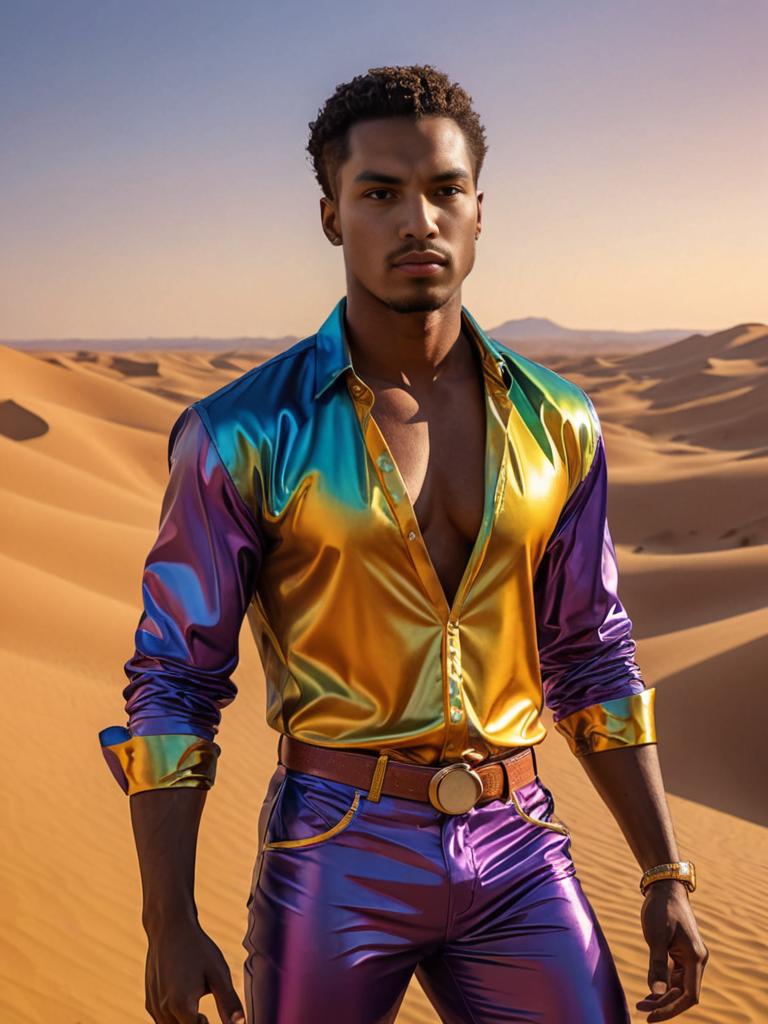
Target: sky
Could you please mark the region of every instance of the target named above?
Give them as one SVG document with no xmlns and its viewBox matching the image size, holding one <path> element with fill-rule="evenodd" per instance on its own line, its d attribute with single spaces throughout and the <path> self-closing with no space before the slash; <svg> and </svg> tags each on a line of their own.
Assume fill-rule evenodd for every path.
<svg viewBox="0 0 768 1024">
<path fill-rule="evenodd" d="M 305 149 L 310 123 L 339 83 L 384 64 L 430 63 L 464 86 L 485 126 L 489 148 L 479 184 L 483 191 L 483 228 L 473 271 L 463 284 L 462 300 L 486 329 L 520 316 L 548 317 L 566 327 L 635 330 L 666 328 L 717 330 L 748 321 L 768 322 L 768 4 L 763 0 L 500 0 L 361 3 L 357 0 L 250 2 L 239 0 L 0 0 L 0 339 L 282 336 L 312 334 L 346 290 L 342 254 L 320 231 L 320 192 Z"/>
</svg>

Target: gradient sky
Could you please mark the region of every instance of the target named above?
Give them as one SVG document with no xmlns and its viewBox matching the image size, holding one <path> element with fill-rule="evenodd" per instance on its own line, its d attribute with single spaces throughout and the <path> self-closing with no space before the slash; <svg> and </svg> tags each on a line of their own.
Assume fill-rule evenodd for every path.
<svg viewBox="0 0 768 1024">
<path fill-rule="evenodd" d="M 489 150 L 479 184 L 484 191 L 484 227 L 473 272 L 463 286 L 463 301 L 486 328 L 519 316 L 546 316 L 568 327 L 635 329 L 673 327 L 715 330 L 746 321 L 768 321 L 768 4 L 762 0 L 612 0 L 521 0 L 347 2 L 246 2 L 242 0 L 1 0 L 0 19 L 0 339 L 312 334 L 345 290 L 342 255 L 320 231 L 319 194 L 305 148 L 309 122 L 336 85 L 378 64 L 432 63 L 468 89 L 486 127 Z"/>
</svg>

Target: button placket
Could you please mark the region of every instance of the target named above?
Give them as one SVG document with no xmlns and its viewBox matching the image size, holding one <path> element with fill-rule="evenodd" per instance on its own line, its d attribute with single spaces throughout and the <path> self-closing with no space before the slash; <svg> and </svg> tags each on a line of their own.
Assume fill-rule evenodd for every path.
<svg viewBox="0 0 768 1024">
<path fill-rule="evenodd" d="M 446 602 L 437 577 L 431 565 L 426 545 L 418 542 L 420 534 L 413 510 L 398 468 L 391 455 L 384 437 L 370 412 L 373 400 L 364 402 L 365 411 L 361 419 L 366 447 L 375 467 L 376 475 L 385 494 L 404 538 L 414 566 L 431 601 L 438 608 Z M 363 385 L 364 391 L 372 397 L 372 393 Z M 354 381 L 349 386 L 351 391 Z"/>
<path fill-rule="evenodd" d="M 460 636 L 457 622 L 450 620 L 446 627 L 447 641 L 447 664 L 449 691 L 449 719 L 452 724 L 457 724 L 463 722 L 465 713 L 462 686 L 463 675 L 461 659 Z"/>
<path fill-rule="evenodd" d="M 394 503 L 399 503 L 403 495 L 400 491 L 397 480 L 396 468 L 391 458 L 385 451 L 378 455 L 376 461 L 383 474 L 382 481 Z"/>
<path fill-rule="evenodd" d="M 442 752 L 443 759 L 460 758 L 469 741 L 470 723 L 465 700 L 458 616 L 481 566 L 499 508 L 498 497 L 503 485 L 508 418 L 513 404 L 508 393 L 508 371 L 486 351 L 485 344 L 471 331 L 473 340 L 483 355 L 483 381 L 486 401 L 485 482 L 484 507 L 482 522 L 462 579 L 450 608 L 424 542 L 406 488 L 383 435 L 371 414 L 374 397 L 369 387 L 352 373 L 347 384 L 362 428 L 364 442 L 374 470 L 422 583 L 447 631 L 444 660 L 439 677 L 445 715 L 445 739 Z"/>
</svg>

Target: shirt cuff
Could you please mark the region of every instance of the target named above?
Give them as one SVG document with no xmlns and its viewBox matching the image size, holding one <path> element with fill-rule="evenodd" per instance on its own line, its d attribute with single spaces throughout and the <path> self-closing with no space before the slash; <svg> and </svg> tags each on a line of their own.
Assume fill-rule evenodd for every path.
<svg viewBox="0 0 768 1024">
<path fill-rule="evenodd" d="M 654 710 L 655 686 L 635 693 L 598 703 L 573 712 L 556 722 L 554 728 L 565 737 L 573 753 L 580 756 L 609 749 L 653 743 L 657 742 Z"/>
<path fill-rule="evenodd" d="M 136 793 L 156 789 L 183 788 L 210 789 L 214 782 L 220 747 L 211 741 L 192 734 L 169 734 L 134 736 L 124 727 L 113 726 L 99 732 L 102 753 L 110 770 L 123 791 L 130 796 Z"/>
</svg>

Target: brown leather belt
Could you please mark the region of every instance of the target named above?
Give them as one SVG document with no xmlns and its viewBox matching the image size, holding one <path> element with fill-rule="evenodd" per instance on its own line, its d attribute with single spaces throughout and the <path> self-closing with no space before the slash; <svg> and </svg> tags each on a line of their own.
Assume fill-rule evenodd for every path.
<svg viewBox="0 0 768 1024">
<path fill-rule="evenodd" d="M 367 792 L 367 799 L 377 802 L 382 794 L 431 803 L 436 809 L 449 814 L 464 813 L 480 802 L 496 798 L 507 798 L 511 792 L 536 778 L 535 756 L 530 746 L 496 761 L 473 766 L 463 761 L 435 767 L 410 764 L 393 760 L 386 753 L 378 756 L 318 746 L 281 734 L 278 750 L 278 761 L 287 768 L 350 785 Z"/>
</svg>

